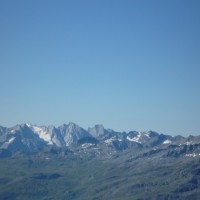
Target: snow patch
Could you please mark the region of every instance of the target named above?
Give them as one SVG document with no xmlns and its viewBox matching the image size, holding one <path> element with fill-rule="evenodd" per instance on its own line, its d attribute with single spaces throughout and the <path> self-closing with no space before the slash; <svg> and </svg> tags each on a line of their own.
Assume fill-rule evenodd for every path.
<svg viewBox="0 0 200 200">
<path fill-rule="evenodd" d="M 185 143 L 183 144 L 187 145 L 191 145 L 192 143 L 188 141 Z"/>
<path fill-rule="evenodd" d="M 146 137 L 150 138 L 149 133 L 148 132 L 144 134 Z"/>
<path fill-rule="evenodd" d="M 131 137 L 127 136 L 127 140 L 134 142 L 140 143 L 141 145 L 141 142 L 139 140 L 141 135 L 136 136 L 138 137 L 129 138 Z"/>
<path fill-rule="evenodd" d="M 109 144 L 110 143 L 111 143 L 115 140 L 117 140 L 113 137 L 111 138 L 110 138 L 106 140 L 105 139 L 105 143 Z"/>
<path fill-rule="evenodd" d="M 198 156 L 198 154 L 195 153 L 192 153 L 192 154 L 187 154 L 185 155 L 186 157 L 195 157 Z M 199 155 L 200 155 L 200 154 Z"/>
<path fill-rule="evenodd" d="M 88 143 L 84 143 L 86 144 L 82 144 L 81 147 L 84 148 L 88 148 L 92 146 L 94 146 L 94 144 Z"/>
<path fill-rule="evenodd" d="M 17 130 L 14 129 L 9 132 L 13 133 Z"/>
<path fill-rule="evenodd" d="M 26 122 L 26 126 L 31 127 L 31 124 L 27 123 Z"/>
<path fill-rule="evenodd" d="M 13 142 L 15 138 L 16 137 L 13 137 L 9 139 L 7 143 L 9 144 Z"/>
<path fill-rule="evenodd" d="M 119 139 L 115 137 L 112 137 L 110 138 L 106 140 L 105 139 L 105 143 L 109 144 L 113 142 L 113 141 L 117 141 L 121 142 L 122 140 L 123 139 Z"/>
<path fill-rule="evenodd" d="M 51 138 L 48 132 L 43 130 L 42 128 L 36 126 L 32 126 L 33 130 L 38 136 L 49 144 L 53 144 L 51 140 Z"/>
<path fill-rule="evenodd" d="M 167 139 L 167 140 L 164 141 L 163 144 L 168 144 L 172 143 L 172 141 Z"/>
</svg>

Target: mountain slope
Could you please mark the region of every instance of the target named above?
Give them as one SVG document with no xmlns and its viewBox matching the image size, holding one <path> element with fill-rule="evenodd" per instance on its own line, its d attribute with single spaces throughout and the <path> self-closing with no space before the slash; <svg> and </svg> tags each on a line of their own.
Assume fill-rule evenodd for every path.
<svg viewBox="0 0 200 200">
<path fill-rule="evenodd" d="M 40 154 L 30 155 L 26 156 L 22 155 L 15 155 L 12 159 L 8 158 L 0 159 L 0 199 L 18 200 L 16 199 L 25 200 L 25 199 L 38 200 L 48 199 L 88 200 L 98 199 L 105 200 L 109 199 L 120 200 L 140 200 L 153 199 L 163 200 L 167 199 L 174 200 L 190 200 L 188 199 L 198 200 L 200 193 L 200 161 L 195 157 L 181 157 L 177 158 L 171 157 L 162 158 L 154 156 L 138 157 L 134 157 L 131 152 L 123 152 L 108 158 L 86 157 L 70 153 L 64 156 L 60 154 L 48 154 L 41 151 Z"/>
</svg>

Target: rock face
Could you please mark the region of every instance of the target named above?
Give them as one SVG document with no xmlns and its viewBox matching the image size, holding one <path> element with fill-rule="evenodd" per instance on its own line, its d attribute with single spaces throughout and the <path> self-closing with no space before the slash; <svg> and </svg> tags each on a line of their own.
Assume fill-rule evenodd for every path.
<svg viewBox="0 0 200 200">
<path fill-rule="evenodd" d="M 79 148 L 88 149 L 108 154 L 121 151 L 129 150 L 137 152 L 148 150 L 148 155 L 154 155 L 162 152 L 164 157 L 175 157 L 184 155 L 187 156 L 200 156 L 200 136 L 190 136 L 186 138 L 179 136 L 174 137 L 158 133 L 153 131 L 143 132 L 131 131 L 127 133 L 125 132 L 116 132 L 110 129 L 106 129 L 101 125 L 96 125 L 92 128 L 88 128 L 88 130 L 83 129 L 73 122 L 68 124 L 63 124 L 57 128 L 53 126 L 41 126 L 26 124 L 17 125 L 11 128 L 8 128 L 0 126 L 0 147 L 2 156 L 10 155 L 16 152 L 22 152 L 29 153 L 36 152 L 47 147 L 62 149 Z"/>
<path fill-rule="evenodd" d="M 65 142 L 66 146 L 70 146 L 72 144 L 77 144 L 78 140 L 85 137 L 92 137 L 87 131 L 77 125 L 73 123 L 69 123 L 68 125 L 65 124 L 61 126 L 58 128 Z"/>
<path fill-rule="evenodd" d="M 20 125 L 17 125 L 14 127 L 10 129 L 6 129 L 6 132 L 1 139 L 1 149 L 6 149 L 12 152 L 22 151 L 25 152 L 33 152 L 38 150 L 42 148 L 46 145 L 46 141 L 39 137 L 39 135 L 34 132 L 28 125 L 24 124 Z"/>
<path fill-rule="evenodd" d="M 96 125 L 92 128 L 88 128 L 88 132 L 94 137 L 97 137 L 105 135 L 109 133 L 109 131 L 105 129 L 104 129 L 103 125 Z"/>
</svg>

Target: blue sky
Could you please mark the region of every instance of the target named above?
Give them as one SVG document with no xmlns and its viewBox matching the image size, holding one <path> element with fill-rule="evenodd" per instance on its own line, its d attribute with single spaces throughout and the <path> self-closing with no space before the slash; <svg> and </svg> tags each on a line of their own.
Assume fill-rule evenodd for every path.
<svg viewBox="0 0 200 200">
<path fill-rule="evenodd" d="M 57 126 L 72 121 L 85 128 L 98 124 L 104 124 L 105 127 L 120 131 L 142 130 L 153 130 L 163 133 L 175 135 L 179 134 L 186 135 L 191 134 L 195 135 L 200 134 L 200 14 L 200 0 L 194 0 L 122 0 L 61 0 L 57 1 L 49 0 L 17 0 L 0 0 L 0 92 L 0 124 L 6 126 L 12 126 L 18 123 L 30 122 L 34 124 L 43 125 L 53 124 Z"/>
</svg>

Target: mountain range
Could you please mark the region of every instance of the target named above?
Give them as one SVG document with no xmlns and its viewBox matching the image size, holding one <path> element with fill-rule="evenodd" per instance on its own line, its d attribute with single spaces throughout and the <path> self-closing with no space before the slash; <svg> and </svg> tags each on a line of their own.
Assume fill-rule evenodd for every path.
<svg viewBox="0 0 200 200">
<path fill-rule="evenodd" d="M 171 153 L 172 149 L 176 150 L 190 147 L 191 151 L 184 152 L 187 154 L 194 153 L 194 155 L 199 156 L 198 152 L 197 147 L 200 143 L 200 136 L 190 136 L 186 137 L 180 136 L 172 136 L 158 133 L 153 131 L 141 132 L 136 131 L 124 132 L 117 132 L 111 129 L 106 129 L 101 125 L 96 125 L 92 128 L 88 128 L 88 131 L 82 128 L 76 124 L 71 122 L 72 123 L 64 124 L 58 127 L 50 126 L 40 126 L 28 124 L 22 124 L 9 128 L 4 127 L 0 126 L 0 147 L 1 151 L 0 156 L 4 156 L 5 152 L 7 152 L 7 156 L 17 152 L 26 153 L 30 153 L 37 152 L 46 148 L 58 148 L 64 150 L 69 149 L 67 150 L 75 151 L 79 148 L 79 152 L 84 151 L 87 149 L 94 152 L 103 152 L 109 154 L 116 152 L 124 151 L 130 150 L 128 151 L 134 150 L 135 152 L 139 152 L 147 150 L 168 149 Z"/>
</svg>

